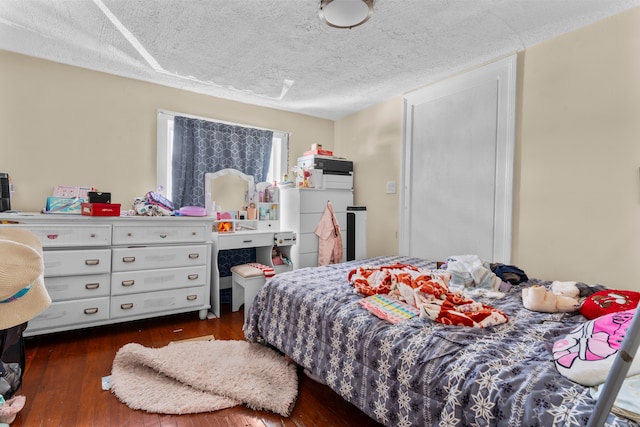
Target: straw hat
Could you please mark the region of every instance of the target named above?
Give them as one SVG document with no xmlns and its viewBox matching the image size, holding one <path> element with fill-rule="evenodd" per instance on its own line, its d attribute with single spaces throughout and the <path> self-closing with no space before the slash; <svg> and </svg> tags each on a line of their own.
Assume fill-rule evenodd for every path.
<svg viewBox="0 0 640 427">
<path fill-rule="evenodd" d="M 51 299 L 45 288 L 43 278 L 44 267 L 41 243 L 33 233 L 25 229 L 10 227 L 0 227 L 0 330 L 7 329 L 28 321 L 45 309 L 51 304 Z"/>
</svg>

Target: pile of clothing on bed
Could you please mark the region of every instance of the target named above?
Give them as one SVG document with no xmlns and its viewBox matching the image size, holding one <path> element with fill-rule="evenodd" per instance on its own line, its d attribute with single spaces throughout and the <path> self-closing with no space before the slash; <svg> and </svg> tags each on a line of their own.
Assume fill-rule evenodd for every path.
<svg viewBox="0 0 640 427">
<path fill-rule="evenodd" d="M 477 327 L 486 327 L 501 324 L 508 321 L 506 314 L 499 310 L 466 297 L 462 293 L 450 290 L 451 273 L 445 270 L 426 270 L 407 264 L 398 264 L 384 266 L 360 266 L 349 272 L 348 279 L 356 291 L 366 297 L 360 303 L 366 309 L 378 316 L 393 323 L 418 315 L 444 324 Z"/>
</svg>

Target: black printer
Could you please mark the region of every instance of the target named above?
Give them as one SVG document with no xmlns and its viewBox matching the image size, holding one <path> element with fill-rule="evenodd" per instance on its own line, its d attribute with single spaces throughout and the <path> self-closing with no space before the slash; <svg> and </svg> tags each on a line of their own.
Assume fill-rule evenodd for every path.
<svg viewBox="0 0 640 427">
<path fill-rule="evenodd" d="M 297 166 L 301 168 L 314 169 L 322 169 L 323 174 L 346 175 L 351 175 L 353 172 L 353 162 L 348 160 L 334 157 L 318 155 L 309 155 L 307 156 L 299 157 L 298 160 Z"/>
</svg>

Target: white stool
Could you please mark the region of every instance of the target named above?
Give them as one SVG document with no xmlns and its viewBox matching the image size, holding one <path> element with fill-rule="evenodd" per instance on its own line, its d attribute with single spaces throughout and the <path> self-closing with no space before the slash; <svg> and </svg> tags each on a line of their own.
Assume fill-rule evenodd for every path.
<svg viewBox="0 0 640 427">
<path fill-rule="evenodd" d="M 248 311 L 259 290 L 263 286 L 266 281 L 264 273 L 261 269 L 245 264 L 231 267 L 232 277 L 232 311 L 238 311 L 240 306 L 244 304 L 244 311 L 245 321 L 248 317 Z"/>
</svg>

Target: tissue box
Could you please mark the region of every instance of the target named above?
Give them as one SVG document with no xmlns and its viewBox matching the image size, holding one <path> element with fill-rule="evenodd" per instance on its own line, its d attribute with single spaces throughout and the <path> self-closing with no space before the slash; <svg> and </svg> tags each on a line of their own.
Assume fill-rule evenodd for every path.
<svg viewBox="0 0 640 427">
<path fill-rule="evenodd" d="M 82 215 L 89 216 L 120 216 L 120 210 L 121 204 L 99 203 L 82 203 Z"/>
<path fill-rule="evenodd" d="M 81 214 L 81 204 L 86 200 L 83 198 L 69 198 L 50 196 L 52 197 L 47 197 L 46 207 L 45 209 L 46 213 L 76 214 Z"/>
</svg>

